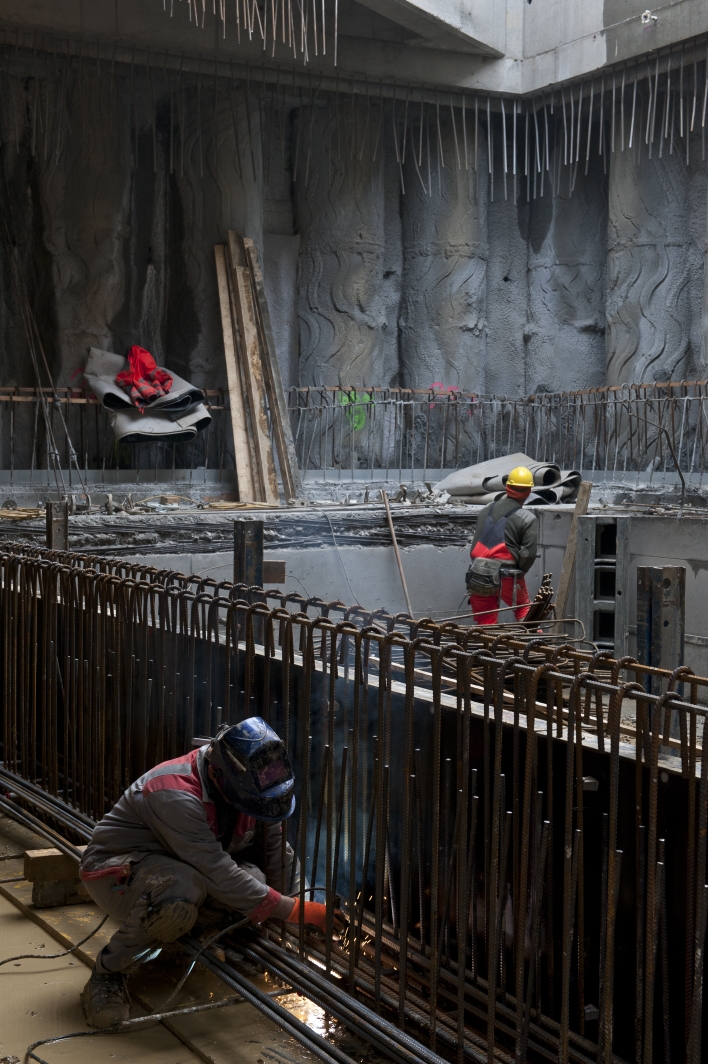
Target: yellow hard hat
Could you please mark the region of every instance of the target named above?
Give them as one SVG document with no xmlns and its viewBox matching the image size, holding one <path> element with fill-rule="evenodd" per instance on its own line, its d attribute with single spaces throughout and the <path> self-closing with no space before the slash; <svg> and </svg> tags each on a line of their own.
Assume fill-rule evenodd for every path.
<svg viewBox="0 0 708 1064">
<path fill-rule="evenodd" d="M 534 483 L 532 474 L 530 470 L 522 465 L 513 469 L 509 474 L 506 482 L 509 486 L 523 488 L 532 488 Z"/>
</svg>

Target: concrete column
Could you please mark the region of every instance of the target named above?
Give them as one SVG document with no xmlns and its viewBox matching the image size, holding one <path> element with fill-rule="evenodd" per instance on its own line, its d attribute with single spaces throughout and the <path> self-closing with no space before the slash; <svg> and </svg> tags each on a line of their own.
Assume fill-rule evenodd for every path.
<svg viewBox="0 0 708 1064">
<path fill-rule="evenodd" d="M 56 329 L 52 347 L 59 357 L 55 370 L 55 384 L 67 384 L 75 370 L 84 365 L 89 345 L 113 349 L 112 321 L 126 298 L 126 260 L 123 248 L 130 231 L 131 179 L 130 107 L 122 84 L 115 85 L 112 100 L 108 77 L 98 78 L 94 69 L 85 66 L 80 75 L 75 71 L 67 81 L 65 99 L 61 99 L 61 85 L 50 84 L 50 91 L 56 95 L 57 110 L 53 151 L 41 152 L 34 158 L 39 181 L 44 248 L 50 258 Z"/>
<path fill-rule="evenodd" d="M 700 372 L 702 376 L 708 366 L 708 191 L 706 198 L 706 226 L 702 243 L 703 277 L 701 336 L 701 347 L 700 351 L 701 359 Z"/>
<path fill-rule="evenodd" d="M 198 385 L 212 387 L 225 382 L 222 335 L 215 276 L 213 244 L 224 241 L 230 227 L 252 237 L 262 249 L 259 109 L 252 93 L 250 98 L 251 138 L 249 142 L 244 89 L 234 89 L 233 109 L 226 82 L 221 78 L 216 94 L 211 80 L 202 87 L 200 105 L 192 84 L 173 103 L 173 136 L 170 144 L 170 85 L 155 73 L 153 83 L 135 74 L 134 83 L 122 68 L 115 73 L 112 91 L 108 76 L 86 68 L 79 86 L 75 73 L 65 101 L 72 132 L 64 121 L 61 149 L 38 161 L 44 246 L 50 260 L 57 346 L 60 354 L 56 383 L 67 383 L 75 369 L 84 364 L 87 346 L 94 345 L 122 353 L 128 344 L 137 343 L 149 349 L 156 359 Z M 236 148 L 234 114 L 237 120 L 239 144 Z"/>
<path fill-rule="evenodd" d="M 526 329 L 526 393 L 581 389 L 602 386 L 605 382 L 605 281 L 607 258 L 607 208 L 606 177 L 596 149 L 591 155 L 588 176 L 584 175 L 584 159 L 579 162 L 574 188 L 570 194 L 567 170 L 563 168 L 558 195 L 552 196 L 552 180 L 558 152 L 563 153 L 563 144 L 560 140 L 550 158 L 551 171 L 544 173 L 544 197 L 539 195 L 528 204 L 528 319 Z M 537 174 L 536 188 L 540 193 L 541 177 Z"/>
<path fill-rule="evenodd" d="M 690 238 L 688 247 L 689 263 L 689 280 L 691 316 L 690 352 L 686 374 L 687 379 L 705 379 L 708 368 L 708 268 L 708 173 L 701 149 L 700 133 L 694 133 L 690 145 L 691 153 L 689 173 L 689 216 Z"/>
<path fill-rule="evenodd" d="M 438 173 L 437 126 L 435 107 L 429 107 L 423 130 L 423 158 L 419 168 L 414 153 L 420 146 L 419 126 L 415 115 L 404 167 L 405 195 L 402 200 L 403 234 L 403 285 L 401 307 L 401 359 L 402 381 L 407 386 L 427 388 L 436 381 L 463 389 L 484 391 L 487 318 L 487 187 L 486 136 L 480 123 L 478 135 L 483 147 L 478 153 L 478 172 L 464 167 L 462 127 L 457 113 L 457 149 L 461 155 L 459 169 L 449 108 L 441 107 L 440 131 L 444 162 Z"/>
<path fill-rule="evenodd" d="M 176 371 L 209 388 L 225 382 L 223 340 L 214 266 L 214 244 L 225 242 L 229 228 L 253 239 L 263 257 L 263 236 L 262 217 L 263 189 L 260 124 L 262 111 L 252 89 L 248 97 L 243 87 L 234 90 L 232 101 L 225 81 L 221 78 L 216 97 L 210 80 L 203 89 L 201 116 L 193 100 L 186 119 L 184 168 L 180 159 L 169 182 L 166 259 L 169 270 L 169 294 L 164 329 L 166 351 Z"/>
<path fill-rule="evenodd" d="M 640 137 L 638 148 L 610 154 L 607 289 L 607 324 L 606 343 L 608 384 L 680 380 L 686 376 L 690 331 L 689 270 L 687 245 L 689 233 L 688 202 L 688 172 L 681 142 L 670 155 L 666 141 L 662 158 L 658 158 L 658 143 L 651 160 L 647 155 L 647 146 Z"/>
<path fill-rule="evenodd" d="M 299 269 L 300 385 L 384 385 L 386 302 L 383 286 L 384 258 L 384 182 L 381 140 L 376 138 L 380 117 L 380 106 L 355 97 L 353 102 L 342 98 L 326 107 L 302 107 L 296 115 L 293 170 L 297 223 L 301 238 Z"/>
</svg>

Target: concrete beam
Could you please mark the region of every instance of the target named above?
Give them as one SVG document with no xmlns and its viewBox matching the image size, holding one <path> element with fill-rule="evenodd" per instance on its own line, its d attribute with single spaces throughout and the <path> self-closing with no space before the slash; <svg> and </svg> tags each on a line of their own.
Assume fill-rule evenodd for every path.
<svg viewBox="0 0 708 1064">
<path fill-rule="evenodd" d="M 371 0 L 357 0 L 361 4 L 416 33 L 423 39 L 415 44 L 456 51 L 475 53 L 501 57 L 506 51 L 506 12 L 504 3 L 485 4 L 477 0 L 458 2 L 454 0 Z"/>
<path fill-rule="evenodd" d="M 334 0 L 326 0 L 327 54 L 315 56 L 311 50 L 307 67 L 279 41 L 273 60 L 264 50 L 258 31 L 250 41 L 242 26 L 239 44 L 231 6 L 226 36 L 208 4 L 203 29 L 188 21 L 185 5 L 176 5 L 173 19 L 163 9 L 162 0 L 66 0 L 61 4 L 38 0 L 29 6 L 18 0 L 4 0 L 0 26 L 10 30 L 9 44 L 14 45 L 16 30 L 25 31 L 31 44 L 35 32 L 60 37 L 60 47 L 93 56 L 97 41 L 130 55 L 133 49 L 147 51 L 161 64 L 166 51 L 176 62 L 198 60 L 207 74 L 215 62 L 252 65 L 255 76 L 279 67 L 296 77 L 368 81 L 430 86 L 493 93 L 537 93 L 564 81 L 597 75 L 609 67 L 655 53 L 708 33 L 708 5 L 702 0 L 681 0 L 655 8 L 646 19 L 646 0 L 535 0 L 531 3 L 502 0 L 340 0 L 338 63 L 334 68 L 332 38 Z M 693 44 L 688 45 L 687 61 L 693 62 Z M 375 14 L 363 19 L 362 6 Z"/>
</svg>

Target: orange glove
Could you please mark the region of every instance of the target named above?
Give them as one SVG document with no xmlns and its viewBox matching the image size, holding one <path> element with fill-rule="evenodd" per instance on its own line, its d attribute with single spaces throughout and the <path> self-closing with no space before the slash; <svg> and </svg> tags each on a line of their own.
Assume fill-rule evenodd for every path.
<svg viewBox="0 0 708 1064">
<path fill-rule="evenodd" d="M 312 901 L 305 901 L 304 906 L 304 923 L 318 928 L 323 931 L 326 931 L 326 907 L 323 903 L 319 903 Z M 286 922 L 295 924 L 299 924 L 300 920 L 300 899 L 296 898 L 291 914 L 286 918 Z"/>
<path fill-rule="evenodd" d="M 326 904 L 306 900 L 304 904 L 304 923 L 317 928 L 326 933 Z M 341 934 L 347 926 L 347 919 L 340 910 L 335 910 L 333 914 L 333 931 L 337 934 Z M 300 916 L 300 900 L 296 897 L 294 907 L 285 922 L 299 924 Z"/>
</svg>

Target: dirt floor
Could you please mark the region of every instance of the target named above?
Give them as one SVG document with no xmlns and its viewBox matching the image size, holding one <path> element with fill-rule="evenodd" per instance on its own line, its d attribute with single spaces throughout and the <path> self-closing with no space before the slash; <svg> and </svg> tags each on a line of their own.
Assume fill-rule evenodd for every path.
<svg viewBox="0 0 708 1064">
<path fill-rule="evenodd" d="M 41 1039 L 72 1032 L 88 1032 L 78 996 L 89 976 L 94 957 L 113 932 L 111 921 L 74 954 L 51 960 L 41 958 L 73 946 L 101 921 L 103 914 L 92 903 L 37 910 L 31 904 L 31 886 L 22 877 L 24 849 L 45 848 L 48 844 L 9 819 L 0 815 L 0 1064 L 22 1062 L 28 1045 Z M 314 1064 L 315 1058 L 248 1003 L 237 1003 L 214 1011 L 155 1024 L 127 1033 L 82 1037 L 39 1048 L 36 1053 L 49 1063 L 72 1060 L 73 1064 L 101 1064 L 120 1060 L 153 1064 L 190 1064 L 199 1060 L 211 1064 Z M 185 954 L 173 951 L 141 969 L 130 985 L 134 1017 L 159 1009 L 183 974 L 188 962 Z M 321 1035 L 329 1036 L 358 1060 L 375 1059 L 369 1048 L 353 1041 L 348 1034 L 330 1023 L 322 1010 L 293 993 L 278 1000 Z M 169 1008 L 231 998 L 234 992 L 205 970 L 197 967 Z M 267 977 L 249 973 L 264 990 L 273 988 Z M 2 960 L 20 954 L 31 954 L 33 958 L 2 964 Z"/>
</svg>

